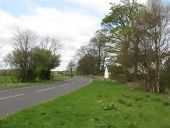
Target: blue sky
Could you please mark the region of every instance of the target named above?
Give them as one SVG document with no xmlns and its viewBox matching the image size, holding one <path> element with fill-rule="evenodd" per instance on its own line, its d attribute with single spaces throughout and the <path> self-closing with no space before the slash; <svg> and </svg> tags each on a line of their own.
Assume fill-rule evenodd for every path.
<svg viewBox="0 0 170 128">
<path fill-rule="evenodd" d="M 84 7 L 77 3 L 71 0 L 0 0 L 0 9 L 8 12 L 12 15 L 17 17 L 18 16 L 26 14 L 30 14 L 33 13 L 32 10 L 34 8 L 40 7 L 47 8 L 56 8 L 57 10 L 64 11 L 78 11 L 87 15 L 93 15 L 101 17 L 103 16 L 103 13 L 97 11 L 97 10 Z"/>
</svg>

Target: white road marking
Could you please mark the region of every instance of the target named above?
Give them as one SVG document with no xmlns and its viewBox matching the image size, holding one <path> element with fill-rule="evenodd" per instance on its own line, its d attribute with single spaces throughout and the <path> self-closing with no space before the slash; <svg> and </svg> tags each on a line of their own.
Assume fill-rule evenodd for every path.
<svg viewBox="0 0 170 128">
<path fill-rule="evenodd" d="M 68 84 L 64 84 L 62 85 L 58 85 L 62 87 L 65 86 L 70 85 Z"/>
<path fill-rule="evenodd" d="M 54 89 L 56 87 L 50 87 L 52 88 L 48 88 L 36 91 L 36 93 L 37 93 L 45 91 Z"/>
<path fill-rule="evenodd" d="M 25 94 L 18 94 L 20 95 L 15 95 L 6 97 L 0 98 L 0 100 L 8 99 L 18 97 L 23 95 Z"/>
</svg>

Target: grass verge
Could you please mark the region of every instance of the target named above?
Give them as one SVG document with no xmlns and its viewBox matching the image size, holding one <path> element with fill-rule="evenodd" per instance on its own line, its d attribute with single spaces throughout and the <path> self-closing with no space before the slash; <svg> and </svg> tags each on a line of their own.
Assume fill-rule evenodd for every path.
<svg viewBox="0 0 170 128">
<path fill-rule="evenodd" d="M 69 79 L 71 77 L 67 76 L 63 75 L 65 74 L 55 74 L 53 78 L 54 79 L 48 80 L 40 80 L 35 82 L 25 83 L 21 83 L 13 82 L 12 78 L 9 76 L 0 76 L 0 90 L 5 90 L 15 88 L 27 87 L 31 86 L 42 85 L 46 84 L 53 83 Z"/>
<path fill-rule="evenodd" d="M 149 93 L 139 90 L 134 89 L 107 81 L 95 80 L 90 85 L 66 95 L 45 103 L 40 104 L 24 110 L 14 115 L 1 119 L 0 120 L 0 128 L 170 128 L 170 95 L 161 95 Z"/>
</svg>

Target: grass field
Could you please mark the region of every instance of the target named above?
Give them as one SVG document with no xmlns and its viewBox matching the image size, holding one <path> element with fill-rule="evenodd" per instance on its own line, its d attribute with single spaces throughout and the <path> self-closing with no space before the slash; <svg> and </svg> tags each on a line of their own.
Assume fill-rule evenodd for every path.
<svg viewBox="0 0 170 128">
<path fill-rule="evenodd" d="M 49 80 L 43 81 L 41 80 L 39 81 L 27 83 L 18 83 L 9 76 L 0 76 L 0 90 L 4 90 L 14 88 L 25 87 L 29 86 L 38 85 L 52 83 L 61 81 L 71 78 L 68 76 L 66 76 L 62 74 L 55 74 L 52 80 L 48 81 Z"/>
<path fill-rule="evenodd" d="M 88 86 L 66 95 L 58 98 L 54 100 L 29 108 L 18 113 L 14 115 L 1 119 L 0 120 L 0 128 L 170 128 L 170 95 L 161 95 L 149 93 L 139 90 L 134 89 L 107 81 L 96 80 Z"/>
</svg>

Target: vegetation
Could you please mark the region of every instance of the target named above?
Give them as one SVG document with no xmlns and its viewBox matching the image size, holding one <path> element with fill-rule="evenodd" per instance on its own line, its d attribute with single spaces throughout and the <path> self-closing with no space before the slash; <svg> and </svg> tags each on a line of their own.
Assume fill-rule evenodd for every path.
<svg viewBox="0 0 170 128">
<path fill-rule="evenodd" d="M 134 80 L 138 79 L 138 74 L 143 74 L 146 87 L 147 90 L 155 92 L 160 92 L 160 84 L 161 70 L 166 60 L 169 55 L 168 53 L 169 51 L 168 47 L 169 41 L 169 33 L 170 11 L 169 6 L 161 0 L 149 0 L 147 5 L 141 5 L 135 1 L 131 2 L 129 0 L 125 0 L 120 4 L 116 5 L 114 4 L 110 4 L 112 5 L 110 13 L 103 19 L 102 24 L 109 34 L 108 34 L 111 39 L 115 40 L 115 45 L 116 53 L 118 57 L 117 61 L 121 64 L 125 72 L 127 82 L 129 80 L 128 78 L 129 74 L 133 73 Z"/>
<path fill-rule="evenodd" d="M 16 79 L 10 76 L 0 76 L 0 90 L 5 90 L 14 88 L 18 88 L 31 86 L 44 85 L 44 84 L 57 82 L 69 79 L 70 78 L 69 76 L 64 74 L 52 73 L 52 77 L 51 80 L 43 80 L 31 81 L 22 83 L 17 81 Z"/>
<path fill-rule="evenodd" d="M 14 50 L 10 54 L 9 53 L 5 59 L 6 63 L 10 65 L 14 72 L 14 74 L 13 74 L 19 82 L 36 81 L 37 79 L 44 80 L 50 80 L 51 78 L 51 69 L 53 69 L 58 66 L 59 66 L 60 62 L 60 55 L 56 52 L 58 52 L 57 49 L 59 48 L 60 44 L 55 38 L 50 38 L 48 37 L 46 38 L 38 44 L 38 42 L 36 34 L 34 32 L 26 30 L 27 31 L 19 31 L 13 36 L 13 40 L 15 44 Z"/>
<path fill-rule="evenodd" d="M 76 55 L 78 59 L 77 66 L 77 72 L 82 75 L 100 75 L 104 73 L 104 68 L 106 59 L 109 55 L 107 51 L 106 50 L 106 44 L 108 40 L 106 36 L 102 30 L 97 30 L 95 34 L 90 41 L 90 42 L 87 46 L 83 46 L 77 51 L 77 55 Z"/>
<path fill-rule="evenodd" d="M 143 82 L 147 91 L 157 92 L 158 93 L 163 92 L 167 92 L 167 89 L 170 85 L 168 81 L 169 77 L 168 74 L 168 70 L 165 62 L 167 61 L 170 56 L 169 52 L 170 30 L 169 32 L 170 14 L 170 5 L 166 3 L 162 0 L 148 0 L 147 4 L 141 4 L 134 0 L 123 0 L 118 4 L 111 3 L 110 13 L 102 20 L 102 29 L 97 31 L 96 32 L 90 41 L 89 44 L 80 48 L 77 53 L 78 59 L 77 66 L 77 70 L 79 74 L 88 75 L 90 74 L 95 75 L 99 75 L 103 74 L 105 66 L 108 66 L 111 73 L 111 78 L 115 79 L 118 81 L 128 82 L 139 81 Z M 121 73 L 118 71 L 115 70 L 121 70 Z"/>
<path fill-rule="evenodd" d="M 75 73 L 76 69 L 76 64 L 74 60 L 72 60 L 68 63 L 67 70 L 69 71 L 69 75 L 71 76 L 75 76 L 74 75 L 76 72 Z"/>
<path fill-rule="evenodd" d="M 107 81 L 96 80 L 88 86 L 69 94 L 48 102 L 40 104 L 24 110 L 14 115 L 0 119 L 0 128 L 17 128 L 21 127 L 28 128 L 61 128 L 98 128 L 170 128 L 170 121 L 169 123 L 170 116 L 170 95 L 166 95 L 150 93 L 144 91 L 138 90 L 114 83 Z"/>
</svg>

